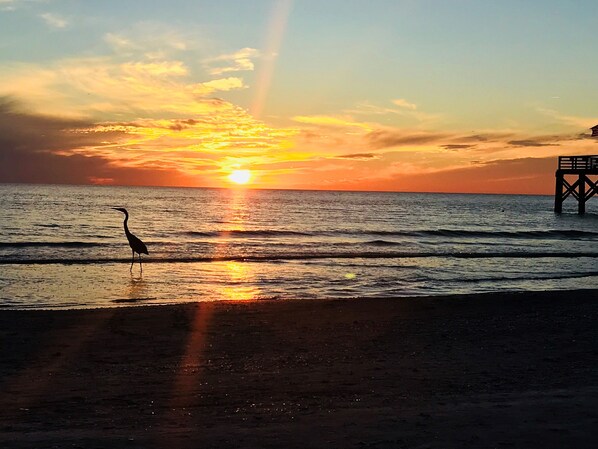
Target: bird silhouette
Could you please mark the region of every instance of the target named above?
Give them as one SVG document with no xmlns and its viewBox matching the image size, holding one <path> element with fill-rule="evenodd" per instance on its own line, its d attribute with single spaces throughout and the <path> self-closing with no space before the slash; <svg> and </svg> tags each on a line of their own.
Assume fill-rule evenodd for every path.
<svg viewBox="0 0 598 449">
<path fill-rule="evenodd" d="M 137 237 L 130 232 L 127 224 L 129 216 L 128 211 L 124 208 L 117 208 L 115 207 L 111 209 L 117 210 L 125 214 L 125 218 L 123 223 L 125 234 L 128 240 L 130 246 L 132 250 L 132 261 L 130 269 L 131 271 L 135 260 L 134 254 L 137 253 L 139 254 L 139 258 L 140 268 L 142 272 L 141 254 L 143 253 L 147 255 L 149 254 L 146 245 Z"/>
</svg>

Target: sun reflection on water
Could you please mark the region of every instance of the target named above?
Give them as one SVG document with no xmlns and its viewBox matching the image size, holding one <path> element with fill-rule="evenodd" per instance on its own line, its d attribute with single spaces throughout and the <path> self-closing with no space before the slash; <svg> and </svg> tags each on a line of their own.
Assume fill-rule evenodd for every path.
<svg viewBox="0 0 598 449">
<path fill-rule="evenodd" d="M 240 262 L 231 261 L 221 265 L 222 273 L 222 281 L 217 296 L 225 300 L 242 301 L 253 300 L 259 297 L 260 291 L 254 284 L 255 277 L 254 272 L 250 265 Z M 228 256 L 230 250 L 229 239 L 231 238 L 230 231 L 239 231 L 246 230 L 246 223 L 251 217 L 250 204 L 251 194 L 251 190 L 229 190 L 228 205 L 225 211 L 224 217 L 224 221 L 230 224 L 229 232 L 225 232 L 220 236 L 220 240 L 215 250 L 215 256 L 220 257 Z"/>
<path fill-rule="evenodd" d="M 224 299 L 238 301 L 255 300 L 259 295 L 259 288 L 254 285 L 251 285 L 254 279 L 253 271 L 248 264 L 237 262 L 229 262 L 224 265 L 225 269 L 224 272 L 229 278 L 222 288 L 221 295 Z"/>
</svg>

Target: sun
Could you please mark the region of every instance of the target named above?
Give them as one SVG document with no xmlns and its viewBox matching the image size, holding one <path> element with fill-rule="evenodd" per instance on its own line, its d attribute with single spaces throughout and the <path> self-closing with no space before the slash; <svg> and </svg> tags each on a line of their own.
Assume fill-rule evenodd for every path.
<svg viewBox="0 0 598 449">
<path fill-rule="evenodd" d="M 251 173 L 250 170 L 234 170 L 228 175 L 228 179 L 232 182 L 238 184 L 246 184 L 250 181 L 251 177 Z"/>
</svg>

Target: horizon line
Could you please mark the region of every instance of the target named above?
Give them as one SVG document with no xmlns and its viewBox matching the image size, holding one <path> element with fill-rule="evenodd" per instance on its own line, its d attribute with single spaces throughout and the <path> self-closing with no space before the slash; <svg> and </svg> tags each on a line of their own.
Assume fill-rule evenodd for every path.
<svg viewBox="0 0 598 449">
<path fill-rule="evenodd" d="M 251 190 L 264 191 L 327 192 L 369 193 L 389 193 L 412 194 L 433 194 L 456 195 L 496 195 L 519 196 L 543 196 L 552 197 L 554 194 L 546 193 L 512 193 L 490 192 L 458 192 L 436 191 L 411 191 L 389 190 L 375 190 L 335 189 L 286 188 L 269 188 L 233 186 L 229 187 L 203 186 L 160 185 L 142 185 L 120 184 L 95 184 L 91 183 L 87 184 L 32 182 L 4 182 L 0 181 L 0 185 L 6 185 L 55 186 L 92 187 L 145 188 L 184 189 L 215 190 L 221 190 L 242 191 Z"/>
</svg>

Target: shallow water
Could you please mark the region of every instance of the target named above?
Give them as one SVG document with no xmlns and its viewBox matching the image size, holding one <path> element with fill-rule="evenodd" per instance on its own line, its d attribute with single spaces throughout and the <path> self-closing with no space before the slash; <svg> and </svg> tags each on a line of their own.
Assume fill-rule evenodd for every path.
<svg viewBox="0 0 598 449">
<path fill-rule="evenodd" d="M 353 297 L 410 296 L 501 291 L 583 288 L 595 288 L 598 274 L 598 206 L 589 201 L 588 214 L 582 217 L 574 213 L 575 202 L 565 203 L 566 213 L 557 216 L 552 211 L 552 196 L 532 196 L 424 194 L 356 192 L 283 191 L 110 187 L 0 185 L 0 306 L 14 308 L 97 307 L 189 301 Z M 123 215 L 110 207 L 126 207 L 130 212 L 129 229 L 147 244 L 150 254 L 144 257 L 143 273 L 137 262 L 129 272 L 131 254 L 122 227 Z"/>
</svg>

